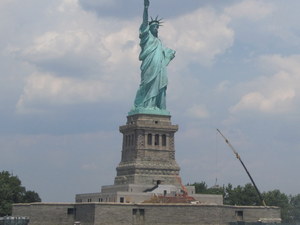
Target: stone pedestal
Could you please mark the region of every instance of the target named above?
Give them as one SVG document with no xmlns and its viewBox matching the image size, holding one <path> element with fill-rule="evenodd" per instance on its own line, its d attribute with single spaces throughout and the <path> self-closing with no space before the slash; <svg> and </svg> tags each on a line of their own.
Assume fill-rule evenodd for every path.
<svg viewBox="0 0 300 225">
<path fill-rule="evenodd" d="M 117 167 L 117 173 L 113 185 L 102 186 L 100 193 L 94 193 L 80 194 L 76 195 L 76 202 L 108 202 L 131 203 L 140 203 L 150 199 L 154 196 L 176 196 L 182 194 L 185 190 L 190 196 L 195 194 L 195 186 L 184 188 L 181 183 L 181 179 L 179 175 L 180 168 L 175 159 L 175 153 L 174 134 L 178 129 L 178 125 L 171 124 L 171 115 L 141 114 L 128 115 L 126 125 L 120 127 L 120 131 L 123 135 L 123 139 L 121 161 Z M 217 202 L 215 198 L 212 202 Z"/>
<path fill-rule="evenodd" d="M 155 185 L 159 184 L 168 185 L 174 185 L 180 187 L 179 167 L 175 160 L 174 134 L 178 129 L 178 125 L 171 125 L 171 116 L 165 115 L 136 114 L 128 116 L 126 125 L 120 127 L 120 131 L 123 135 L 122 156 L 121 161 L 118 166 L 114 184 L 117 185 L 133 184 L 144 185 Z"/>
</svg>

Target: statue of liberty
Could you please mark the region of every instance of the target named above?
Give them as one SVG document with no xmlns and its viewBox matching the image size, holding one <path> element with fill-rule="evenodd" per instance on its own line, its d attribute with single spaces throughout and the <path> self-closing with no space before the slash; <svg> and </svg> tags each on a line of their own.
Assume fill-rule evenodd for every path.
<svg viewBox="0 0 300 225">
<path fill-rule="evenodd" d="M 140 68 L 141 70 L 141 82 L 138 90 L 136 96 L 134 103 L 134 108 L 129 114 L 143 113 L 158 114 L 170 114 L 166 110 L 166 92 L 168 81 L 166 68 L 169 63 L 175 56 L 175 51 L 171 49 L 163 47 L 161 40 L 158 37 L 158 30 L 161 25 L 161 21 L 157 17 L 148 22 L 148 8 L 150 4 L 149 0 L 144 0 L 144 6 L 143 21 L 140 27 L 140 34 L 139 34 L 141 50 L 139 57 L 139 59 L 142 63 Z"/>
</svg>

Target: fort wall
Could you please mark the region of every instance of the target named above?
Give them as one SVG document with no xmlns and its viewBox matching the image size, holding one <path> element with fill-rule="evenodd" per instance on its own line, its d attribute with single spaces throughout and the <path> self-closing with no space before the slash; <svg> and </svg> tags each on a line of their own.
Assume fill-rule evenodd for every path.
<svg viewBox="0 0 300 225">
<path fill-rule="evenodd" d="M 226 225 L 232 222 L 258 222 L 259 220 L 271 218 L 274 221 L 280 222 L 280 208 L 276 207 L 248 206 L 205 205 L 197 204 L 129 204 L 107 203 L 72 203 L 68 204 L 46 203 L 34 203 L 30 204 L 15 204 L 13 207 L 13 216 L 27 216 L 31 219 L 29 225 L 74 225 L 75 221 L 80 222 L 80 225 L 169 225 L 188 225 L 207 225 L 222 224 Z"/>
</svg>

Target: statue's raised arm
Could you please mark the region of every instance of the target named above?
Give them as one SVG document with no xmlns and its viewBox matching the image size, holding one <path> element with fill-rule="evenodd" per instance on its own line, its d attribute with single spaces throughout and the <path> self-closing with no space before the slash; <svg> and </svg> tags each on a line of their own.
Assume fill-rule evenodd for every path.
<svg viewBox="0 0 300 225">
<path fill-rule="evenodd" d="M 144 0 L 144 5 L 143 20 L 139 34 L 141 51 L 139 56 L 139 60 L 142 61 L 141 68 L 141 82 L 135 98 L 134 107 L 129 113 L 130 115 L 137 114 L 150 114 L 169 115 L 169 113 L 166 109 L 166 93 L 168 81 L 166 68 L 169 63 L 175 56 L 175 51 L 171 49 L 164 47 L 161 41 L 158 37 L 158 30 L 161 25 L 161 19 L 156 18 L 149 21 L 148 10 L 150 4 L 149 0 Z"/>
<path fill-rule="evenodd" d="M 149 0 L 144 0 L 144 7 L 143 20 L 143 24 L 142 22 L 143 26 L 147 26 L 148 24 L 148 9 L 150 4 Z"/>
</svg>

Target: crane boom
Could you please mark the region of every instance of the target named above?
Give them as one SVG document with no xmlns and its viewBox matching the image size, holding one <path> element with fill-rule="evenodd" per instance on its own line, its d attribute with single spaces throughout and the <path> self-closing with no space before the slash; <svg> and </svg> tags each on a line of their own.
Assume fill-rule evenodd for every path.
<svg viewBox="0 0 300 225">
<path fill-rule="evenodd" d="M 236 157 L 241 163 L 246 172 L 250 179 L 256 191 L 263 206 L 266 206 L 266 204 L 264 200 L 253 179 L 246 167 L 237 151 L 235 149 L 229 141 L 222 133 L 218 128 L 217 130 L 222 137 L 223 137 L 225 141 L 231 149 L 232 150 Z"/>
</svg>

